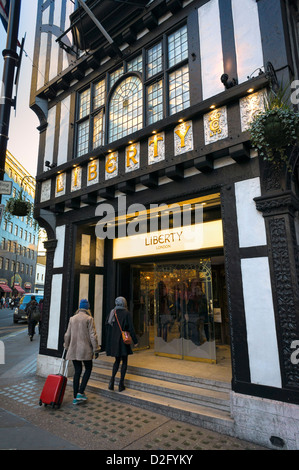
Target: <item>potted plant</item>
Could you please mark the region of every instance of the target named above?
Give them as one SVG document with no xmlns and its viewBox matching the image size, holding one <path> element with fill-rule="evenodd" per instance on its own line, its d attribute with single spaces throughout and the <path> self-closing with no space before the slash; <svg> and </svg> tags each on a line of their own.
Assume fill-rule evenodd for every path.
<svg viewBox="0 0 299 470">
<path fill-rule="evenodd" d="M 249 128 L 252 144 L 258 151 L 260 156 L 264 159 L 278 166 L 288 163 L 289 152 L 296 144 L 299 137 L 299 113 L 294 110 L 293 106 L 288 103 L 289 96 L 287 96 L 288 87 L 284 88 L 281 87 L 275 92 L 272 88 L 265 98 L 264 103 L 264 110 L 256 115 L 252 121 Z"/>
<path fill-rule="evenodd" d="M 9 198 L 7 201 L 5 210 L 10 214 L 16 216 L 26 216 L 30 214 L 32 210 L 32 204 L 28 201 L 25 200 L 23 196 L 23 191 L 21 188 L 20 190 L 16 197 Z"/>
</svg>

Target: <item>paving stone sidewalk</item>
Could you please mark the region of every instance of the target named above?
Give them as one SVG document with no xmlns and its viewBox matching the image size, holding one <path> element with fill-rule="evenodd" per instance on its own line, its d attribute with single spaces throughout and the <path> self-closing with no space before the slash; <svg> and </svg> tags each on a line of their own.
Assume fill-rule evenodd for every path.
<svg viewBox="0 0 299 470">
<path fill-rule="evenodd" d="M 72 405 L 72 387 L 68 384 L 62 406 L 58 409 L 39 405 L 39 397 L 44 383 L 44 379 L 34 376 L 26 377 L 13 382 L 0 384 L 0 408 L 11 416 L 18 417 L 25 426 L 24 430 L 34 432 L 34 441 L 30 445 L 36 445 L 36 449 L 61 448 L 65 449 L 100 450 L 189 451 L 212 450 L 264 450 L 264 448 L 254 444 L 171 419 L 163 415 L 134 406 L 129 405 L 92 393 L 88 393 L 88 402 L 77 405 Z M 6 438 L 6 448 L 15 448 L 15 442 L 8 443 Z M 5 429 L 0 424 L 0 443 L 1 433 L 5 433 Z M 39 436 L 36 432 L 40 428 Z"/>
</svg>

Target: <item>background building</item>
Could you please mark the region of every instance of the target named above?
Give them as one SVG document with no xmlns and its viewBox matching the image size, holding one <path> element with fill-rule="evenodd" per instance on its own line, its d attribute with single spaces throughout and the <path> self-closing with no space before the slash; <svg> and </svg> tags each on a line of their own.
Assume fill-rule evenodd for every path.
<svg viewBox="0 0 299 470">
<path fill-rule="evenodd" d="M 1 239 L 0 258 L 0 292 L 6 296 L 19 296 L 25 292 L 33 292 L 34 287 L 37 256 L 38 234 L 38 226 L 32 216 L 18 217 L 4 212 L 2 216 L 0 234 Z M 1 202 L 5 207 L 7 200 L 11 197 L 16 197 L 22 185 L 25 197 L 29 201 L 33 204 L 35 195 L 35 180 L 17 160 L 7 150 L 6 159 L 4 181 L 12 181 L 12 195 L 2 195 Z"/>
<path fill-rule="evenodd" d="M 46 268 L 46 251 L 44 247 L 44 243 L 46 240 L 46 233 L 42 229 L 40 230 L 39 239 L 37 257 L 36 269 L 35 284 L 34 292 L 37 293 L 44 293 L 44 288 Z"/>
<path fill-rule="evenodd" d="M 162 0 L 132 2 L 104 0 L 84 2 L 102 25 L 94 22 L 94 17 L 72 2 L 39 0 L 34 61 L 37 65 L 32 74 L 31 106 L 40 118 L 40 148 L 37 172 L 36 217 L 48 234 L 43 326 L 38 364 L 39 373 L 46 375 L 62 352 L 63 339 L 69 318 L 77 309 L 80 298 L 88 297 L 101 343 L 105 350 L 105 321 L 117 295 L 124 295 L 128 300 L 139 342 L 138 358 L 147 357 L 180 359 L 179 371 L 182 375 L 193 364 L 197 373 L 201 363 L 209 366 L 210 378 L 220 381 L 221 350 L 229 359 L 230 387 L 229 410 L 225 416 L 218 410 L 216 422 L 205 421 L 206 425 L 270 446 L 278 442 L 290 449 L 299 448 L 298 423 L 299 386 L 298 366 L 291 360 L 293 342 L 299 339 L 298 259 L 298 155 L 294 153 L 293 172 L 280 175 L 266 167 L 251 144 L 248 128 L 254 114 L 263 109 L 264 95 L 269 88 L 298 76 L 298 11 L 295 1 L 265 0 L 196 1 Z M 177 234 L 174 214 L 167 231 L 163 227 L 161 214 L 154 214 L 153 206 L 176 204 L 180 211 L 188 204 L 192 215 L 190 225 L 198 234 L 191 243 L 184 226 Z M 109 239 L 97 237 L 98 222 L 111 207 L 117 217 Z M 128 227 L 132 227 L 137 217 L 150 228 L 147 234 L 122 236 Z M 196 204 L 203 208 L 202 224 L 195 221 Z M 156 229 L 149 224 L 154 215 L 158 215 Z"/>
</svg>

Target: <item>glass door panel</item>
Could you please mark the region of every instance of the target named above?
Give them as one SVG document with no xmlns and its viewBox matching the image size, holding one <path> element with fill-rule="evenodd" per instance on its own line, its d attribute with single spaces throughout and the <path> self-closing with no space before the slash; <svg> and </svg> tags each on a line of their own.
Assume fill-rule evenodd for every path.
<svg viewBox="0 0 299 470">
<path fill-rule="evenodd" d="M 161 263 L 154 266 L 155 302 L 155 350 L 157 354 L 181 358 L 211 362 L 216 362 L 216 351 L 214 330 L 211 261 L 207 258 L 191 262 Z"/>
<path fill-rule="evenodd" d="M 153 265 L 131 265 L 132 287 L 132 298 L 133 308 L 132 306 L 134 328 L 138 339 L 138 347 L 135 349 L 143 349 L 153 347 L 154 323 L 154 300 L 153 296 L 154 288 L 153 284 L 154 280 L 153 271 Z"/>
</svg>

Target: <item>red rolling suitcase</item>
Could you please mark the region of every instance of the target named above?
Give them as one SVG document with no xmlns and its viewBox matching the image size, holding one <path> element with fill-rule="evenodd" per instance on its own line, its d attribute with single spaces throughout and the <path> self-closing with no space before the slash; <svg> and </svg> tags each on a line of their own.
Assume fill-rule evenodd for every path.
<svg viewBox="0 0 299 470">
<path fill-rule="evenodd" d="M 62 357 L 62 361 L 59 372 L 58 374 L 50 374 L 47 378 L 40 396 L 39 405 L 41 406 L 43 403 L 45 406 L 49 405 L 55 408 L 55 406 L 59 407 L 62 403 L 64 396 L 65 390 L 67 383 L 67 373 L 68 361 L 65 361 L 64 358 L 65 350 Z M 62 374 L 63 365 L 64 365 L 64 370 Z"/>
</svg>

